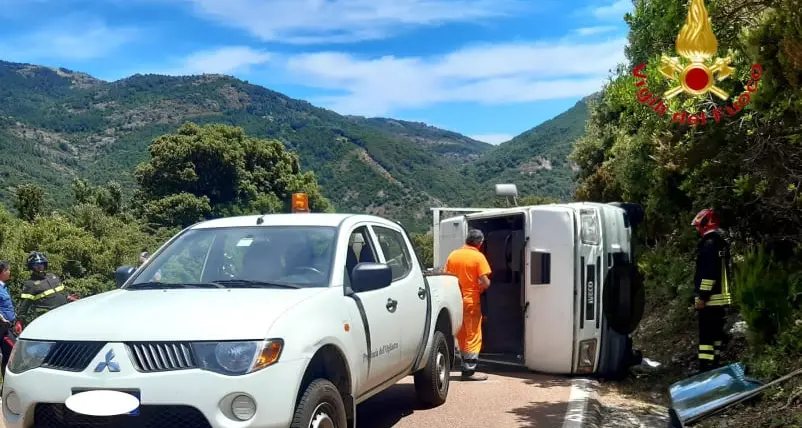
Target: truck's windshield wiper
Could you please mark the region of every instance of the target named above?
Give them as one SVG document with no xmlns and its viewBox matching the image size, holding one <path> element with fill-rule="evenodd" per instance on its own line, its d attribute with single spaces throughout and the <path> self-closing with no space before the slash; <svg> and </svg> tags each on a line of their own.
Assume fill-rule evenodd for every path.
<svg viewBox="0 0 802 428">
<path fill-rule="evenodd" d="M 173 289 L 218 288 L 225 288 L 223 285 L 211 282 L 209 283 L 166 283 L 155 281 L 138 283 L 126 286 L 125 289 Z"/>
<path fill-rule="evenodd" d="M 216 284 L 218 284 L 227 288 L 276 288 L 299 289 L 299 286 L 287 283 L 279 282 L 271 282 L 243 279 L 232 279 L 228 280 L 212 281 Z"/>
</svg>

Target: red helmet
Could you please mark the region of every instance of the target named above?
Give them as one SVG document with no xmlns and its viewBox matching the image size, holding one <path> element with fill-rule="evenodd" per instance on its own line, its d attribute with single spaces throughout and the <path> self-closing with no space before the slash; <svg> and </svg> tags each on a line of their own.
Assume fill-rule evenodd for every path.
<svg viewBox="0 0 802 428">
<path fill-rule="evenodd" d="M 707 208 L 700 211 L 694 218 L 691 225 L 695 227 L 700 234 L 703 235 L 710 231 L 719 228 L 719 218 L 717 213 L 712 209 Z"/>
</svg>

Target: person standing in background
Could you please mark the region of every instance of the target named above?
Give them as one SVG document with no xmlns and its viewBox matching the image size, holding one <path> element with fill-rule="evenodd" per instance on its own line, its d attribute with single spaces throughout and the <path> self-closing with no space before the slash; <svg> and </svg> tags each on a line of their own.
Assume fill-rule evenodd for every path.
<svg viewBox="0 0 802 428">
<path fill-rule="evenodd" d="M 486 374 L 475 373 L 482 344 L 482 320 L 481 295 L 490 285 L 489 275 L 491 274 L 491 269 L 485 255 L 479 251 L 485 238 L 480 230 L 473 229 L 469 233 L 464 246 L 454 251 L 449 255 L 444 268 L 444 272 L 457 276 L 463 299 L 463 324 L 457 335 L 462 363 L 462 380 L 483 381 L 488 379 Z"/>
<path fill-rule="evenodd" d="M 16 342 L 16 336 L 20 334 L 22 329 L 22 325 L 18 320 L 12 299 L 6 283 L 11 277 L 10 264 L 6 261 L 0 261 L 0 351 L 2 351 L 2 365 L 0 368 L 0 373 L 4 377 L 6 369 L 11 353 Z"/>
<path fill-rule="evenodd" d="M 43 253 L 36 251 L 32 251 L 29 255 L 27 261 L 27 266 L 31 273 L 31 279 L 23 281 L 23 288 L 21 296 L 22 301 L 19 307 L 19 312 L 25 319 L 31 309 L 35 310 L 37 316 L 69 302 L 70 301 L 67 295 L 64 291 L 64 286 L 56 275 L 47 272 L 48 265 L 48 261 L 46 257 Z"/>
<path fill-rule="evenodd" d="M 699 333 L 699 342 L 698 359 L 700 372 L 709 371 L 720 366 L 722 346 L 725 335 L 724 327 L 727 307 L 731 306 L 732 300 L 728 275 L 728 270 L 730 261 L 729 246 L 719 226 L 719 219 L 717 213 L 711 209 L 704 209 L 697 214 L 691 224 L 697 230 L 701 237 L 698 248 L 694 282 L 695 308 L 698 313 Z"/>
</svg>

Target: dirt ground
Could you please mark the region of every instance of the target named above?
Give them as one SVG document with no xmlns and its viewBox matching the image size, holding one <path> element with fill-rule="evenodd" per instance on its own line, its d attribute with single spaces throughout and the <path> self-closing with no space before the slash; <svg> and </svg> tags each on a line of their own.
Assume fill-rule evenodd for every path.
<svg viewBox="0 0 802 428">
<path fill-rule="evenodd" d="M 602 384 L 599 392 L 600 400 L 603 410 L 603 428 L 666 428 L 668 421 L 668 408 L 664 406 L 653 404 L 646 400 L 637 400 L 618 391 L 614 384 Z"/>
</svg>

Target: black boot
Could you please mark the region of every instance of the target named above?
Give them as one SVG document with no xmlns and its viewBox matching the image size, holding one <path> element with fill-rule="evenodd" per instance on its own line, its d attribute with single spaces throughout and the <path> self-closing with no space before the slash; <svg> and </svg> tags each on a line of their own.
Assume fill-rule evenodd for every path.
<svg viewBox="0 0 802 428">
<path fill-rule="evenodd" d="M 710 371 L 715 369 L 715 362 L 712 360 L 704 360 L 700 359 L 699 361 L 698 359 L 698 371 L 697 373 L 699 374 Z"/>
</svg>

